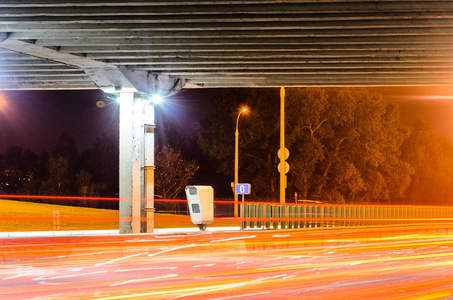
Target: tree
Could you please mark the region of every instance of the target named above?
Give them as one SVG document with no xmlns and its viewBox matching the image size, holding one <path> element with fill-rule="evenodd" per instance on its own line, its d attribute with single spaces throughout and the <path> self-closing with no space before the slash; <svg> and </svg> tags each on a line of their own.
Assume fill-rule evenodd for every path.
<svg viewBox="0 0 453 300">
<path fill-rule="evenodd" d="M 417 121 L 413 127 L 410 136 L 403 145 L 402 150 L 402 159 L 411 165 L 414 170 L 411 183 L 405 198 L 405 203 L 413 205 L 416 204 L 438 204 L 449 205 L 453 204 L 453 146 L 450 139 L 436 135 L 431 125 L 421 121 Z"/>
<path fill-rule="evenodd" d="M 49 176 L 48 165 L 49 153 L 44 151 L 37 160 L 36 167 L 27 169 L 27 171 L 30 175 L 29 180 L 24 183 L 23 188 L 18 191 L 18 193 L 26 195 L 40 195 L 43 191 L 43 182 L 47 180 Z"/>
<path fill-rule="evenodd" d="M 159 118 L 157 118 L 156 123 L 159 123 L 156 125 L 155 138 L 155 143 L 157 147 L 162 147 L 166 145 L 172 148 L 181 149 L 186 150 L 186 144 L 187 140 L 182 134 L 183 128 L 175 122 L 169 117 L 171 116 L 166 116 L 165 122 Z"/>
<path fill-rule="evenodd" d="M 63 132 L 57 139 L 54 144 L 49 161 L 49 166 L 50 180 L 54 175 L 50 169 L 51 168 L 59 167 L 66 168 L 66 170 L 53 170 L 61 174 L 65 173 L 66 178 L 64 186 L 64 192 L 68 195 L 73 195 L 77 193 L 75 186 L 76 179 L 76 175 L 78 171 L 78 164 L 79 156 L 76 143 L 72 137 L 70 136 L 68 132 Z M 59 187 L 59 192 L 62 192 L 62 186 Z"/>
<path fill-rule="evenodd" d="M 198 164 L 192 161 L 188 161 L 184 159 L 180 150 L 165 145 L 157 152 L 155 162 L 156 169 L 155 174 L 155 185 L 156 193 L 161 194 L 166 199 L 172 199 L 176 198 L 189 182 L 199 168 Z"/>
<path fill-rule="evenodd" d="M 288 190 L 297 191 L 305 198 L 313 198 L 336 202 L 378 202 L 389 201 L 393 195 L 402 195 L 409 184 L 411 168 L 408 164 L 400 160 L 400 147 L 408 131 L 400 124 L 397 106 L 386 102 L 378 95 L 368 93 L 365 89 L 345 89 L 293 88 L 287 89 L 286 104 L 286 146 L 290 151 L 289 163 L 291 167 Z M 254 187 L 254 196 L 258 198 L 269 197 L 277 198 L 276 189 L 278 182 L 277 163 L 277 151 L 279 147 L 279 94 L 277 89 L 235 89 L 215 96 L 212 101 L 215 112 L 208 121 L 211 129 L 208 133 L 200 137 L 199 142 L 205 152 L 218 163 L 218 171 L 232 175 L 233 165 L 235 120 L 240 103 L 247 103 L 251 108 L 251 115 L 241 119 L 240 138 L 240 177 L 250 181 Z M 217 118 L 220 114 L 225 118 Z"/>
<path fill-rule="evenodd" d="M 400 160 L 400 148 L 407 134 L 407 129 L 401 125 L 398 108 L 395 104 L 385 102 L 378 94 L 371 94 L 364 89 L 333 89 L 323 93 L 317 88 L 289 90 L 288 98 L 292 98 L 288 103 L 291 111 L 299 113 L 297 117 L 289 118 L 288 122 L 298 129 L 292 132 L 294 142 L 293 147 L 296 151 L 302 149 L 304 155 L 294 157 L 296 167 L 292 179 L 296 185 L 308 188 L 302 192 L 312 198 L 334 202 L 388 202 L 393 197 L 402 195 L 410 182 L 410 166 Z M 298 171 L 308 174 L 301 178 Z M 311 182 L 307 185 L 307 175 Z"/>
<path fill-rule="evenodd" d="M 234 137 L 236 122 L 240 107 L 245 105 L 250 107 L 250 113 L 241 116 L 239 127 L 239 181 L 252 183 L 253 193 L 261 197 L 271 198 L 277 196 L 278 177 L 277 164 L 277 152 L 279 148 L 279 137 L 278 133 L 279 123 L 279 91 L 275 89 L 230 89 L 220 91 L 211 98 L 213 110 L 212 114 L 207 120 L 203 121 L 203 127 L 208 128 L 204 133 L 199 136 L 199 143 L 204 153 L 213 159 L 213 165 L 218 173 L 226 174 L 233 182 L 234 162 Z M 231 182 L 224 182 L 229 186 Z"/>
<path fill-rule="evenodd" d="M 50 157 L 48 163 L 48 168 L 50 176 L 48 180 L 43 183 L 44 191 L 50 195 L 68 195 L 70 189 L 71 183 L 68 176 L 69 170 L 69 165 L 67 159 L 60 156 L 61 157 Z"/>
<path fill-rule="evenodd" d="M 25 149 L 19 146 L 14 146 L 12 145 L 7 147 L 5 154 L 0 154 L 0 174 L 1 180 L 6 185 L 2 187 L 5 188 L 10 192 L 16 192 L 21 190 L 28 181 L 34 177 L 38 170 L 38 157 L 35 153 L 28 149 Z"/>
<path fill-rule="evenodd" d="M 85 197 L 93 195 L 92 194 L 91 188 L 92 186 L 92 174 L 84 170 L 82 170 L 77 173 L 76 178 L 76 182 L 78 190 L 79 196 Z M 86 200 L 83 200 L 82 205 L 85 206 L 88 204 Z"/>
<path fill-rule="evenodd" d="M 91 148 L 83 152 L 81 156 L 80 164 L 83 169 L 92 174 L 92 181 L 96 186 L 96 188 L 101 196 L 112 196 L 118 192 L 119 180 L 119 170 L 118 166 L 119 162 L 119 150 L 118 139 L 112 136 L 102 135 L 96 139 L 96 141 Z"/>
<path fill-rule="evenodd" d="M 92 180 L 92 174 L 84 170 L 78 172 L 76 176 L 77 180 L 77 186 L 78 188 L 79 196 L 86 197 L 91 194 L 90 193 L 90 188 Z"/>
</svg>

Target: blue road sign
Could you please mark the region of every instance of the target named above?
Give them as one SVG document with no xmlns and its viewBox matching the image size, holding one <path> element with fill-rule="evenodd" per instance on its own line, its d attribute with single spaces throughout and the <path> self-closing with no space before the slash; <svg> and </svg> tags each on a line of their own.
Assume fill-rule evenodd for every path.
<svg viewBox="0 0 453 300">
<path fill-rule="evenodd" d="M 240 183 L 235 185 L 235 193 L 238 194 L 250 194 L 250 189 L 251 185 L 247 183 Z"/>
</svg>

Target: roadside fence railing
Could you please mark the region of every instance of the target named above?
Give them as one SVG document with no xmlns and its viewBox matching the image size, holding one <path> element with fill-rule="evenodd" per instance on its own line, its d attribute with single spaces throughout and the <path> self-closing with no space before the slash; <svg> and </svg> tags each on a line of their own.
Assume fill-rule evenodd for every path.
<svg viewBox="0 0 453 300">
<path fill-rule="evenodd" d="M 453 207 L 443 206 L 395 205 L 351 205 L 317 204 L 309 205 L 305 204 L 289 205 L 280 205 L 273 203 L 248 203 L 241 205 L 241 228 L 283 229 L 348 226 L 382 225 L 435 222 L 448 222 L 453 220 Z"/>
</svg>

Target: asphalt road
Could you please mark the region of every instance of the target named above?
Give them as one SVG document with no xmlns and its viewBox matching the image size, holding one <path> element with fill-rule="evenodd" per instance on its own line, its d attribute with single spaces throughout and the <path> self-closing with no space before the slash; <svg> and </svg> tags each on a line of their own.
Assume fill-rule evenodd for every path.
<svg viewBox="0 0 453 300">
<path fill-rule="evenodd" d="M 231 299 L 347 299 L 453 299 L 453 225 L 431 223 L 406 226 L 392 226 L 265 231 L 199 232 L 184 234 L 90 236 L 33 238 L 0 238 L 0 299 Z"/>
</svg>

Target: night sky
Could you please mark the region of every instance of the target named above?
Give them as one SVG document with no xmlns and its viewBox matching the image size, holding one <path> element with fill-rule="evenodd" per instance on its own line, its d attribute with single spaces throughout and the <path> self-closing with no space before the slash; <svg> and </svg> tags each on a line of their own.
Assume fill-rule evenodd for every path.
<svg viewBox="0 0 453 300">
<path fill-rule="evenodd" d="M 68 132 L 75 140 L 80 150 L 84 150 L 92 146 L 96 139 L 103 134 L 118 136 L 119 130 L 119 107 L 117 102 L 108 98 L 100 90 L 84 90 L 80 91 L 0 91 L 0 152 L 4 151 L 8 145 L 18 145 L 40 154 L 43 150 L 50 151 L 55 140 L 61 133 Z M 198 121 L 206 115 L 206 102 L 213 90 L 184 90 L 165 101 L 161 106 L 156 108 L 156 124 L 170 120 L 181 126 L 188 135 L 200 129 Z"/>
<path fill-rule="evenodd" d="M 66 131 L 75 139 L 80 151 L 91 147 L 97 137 L 103 134 L 118 136 L 118 103 L 108 98 L 99 90 L 87 90 L 85 91 L 0 91 L 0 152 L 4 151 L 8 145 L 17 145 L 30 149 L 39 154 L 44 150 L 48 151 L 52 149 L 53 141 L 62 133 Z M 383 94 L 385 100 L 397 102 L 400 106 L 402 121 L 409 126 L 417 119 L 423 119 L 433 124 L 438 134 L 453 139 L 453 87 L 389 87 L 371 89 Z M 162 107 L 156 109 L 156 123 L 172 120 L 181 126 L 187 135 L 193 133 L 200 129 L 198 122 L 207 115 L 208 100 L 213 90 L 193 89 L 182 91 L 167 100 Z M 95 104 L 99 101 L 103 101 L 106 106 L 100 107 Z"/>
</svg>

